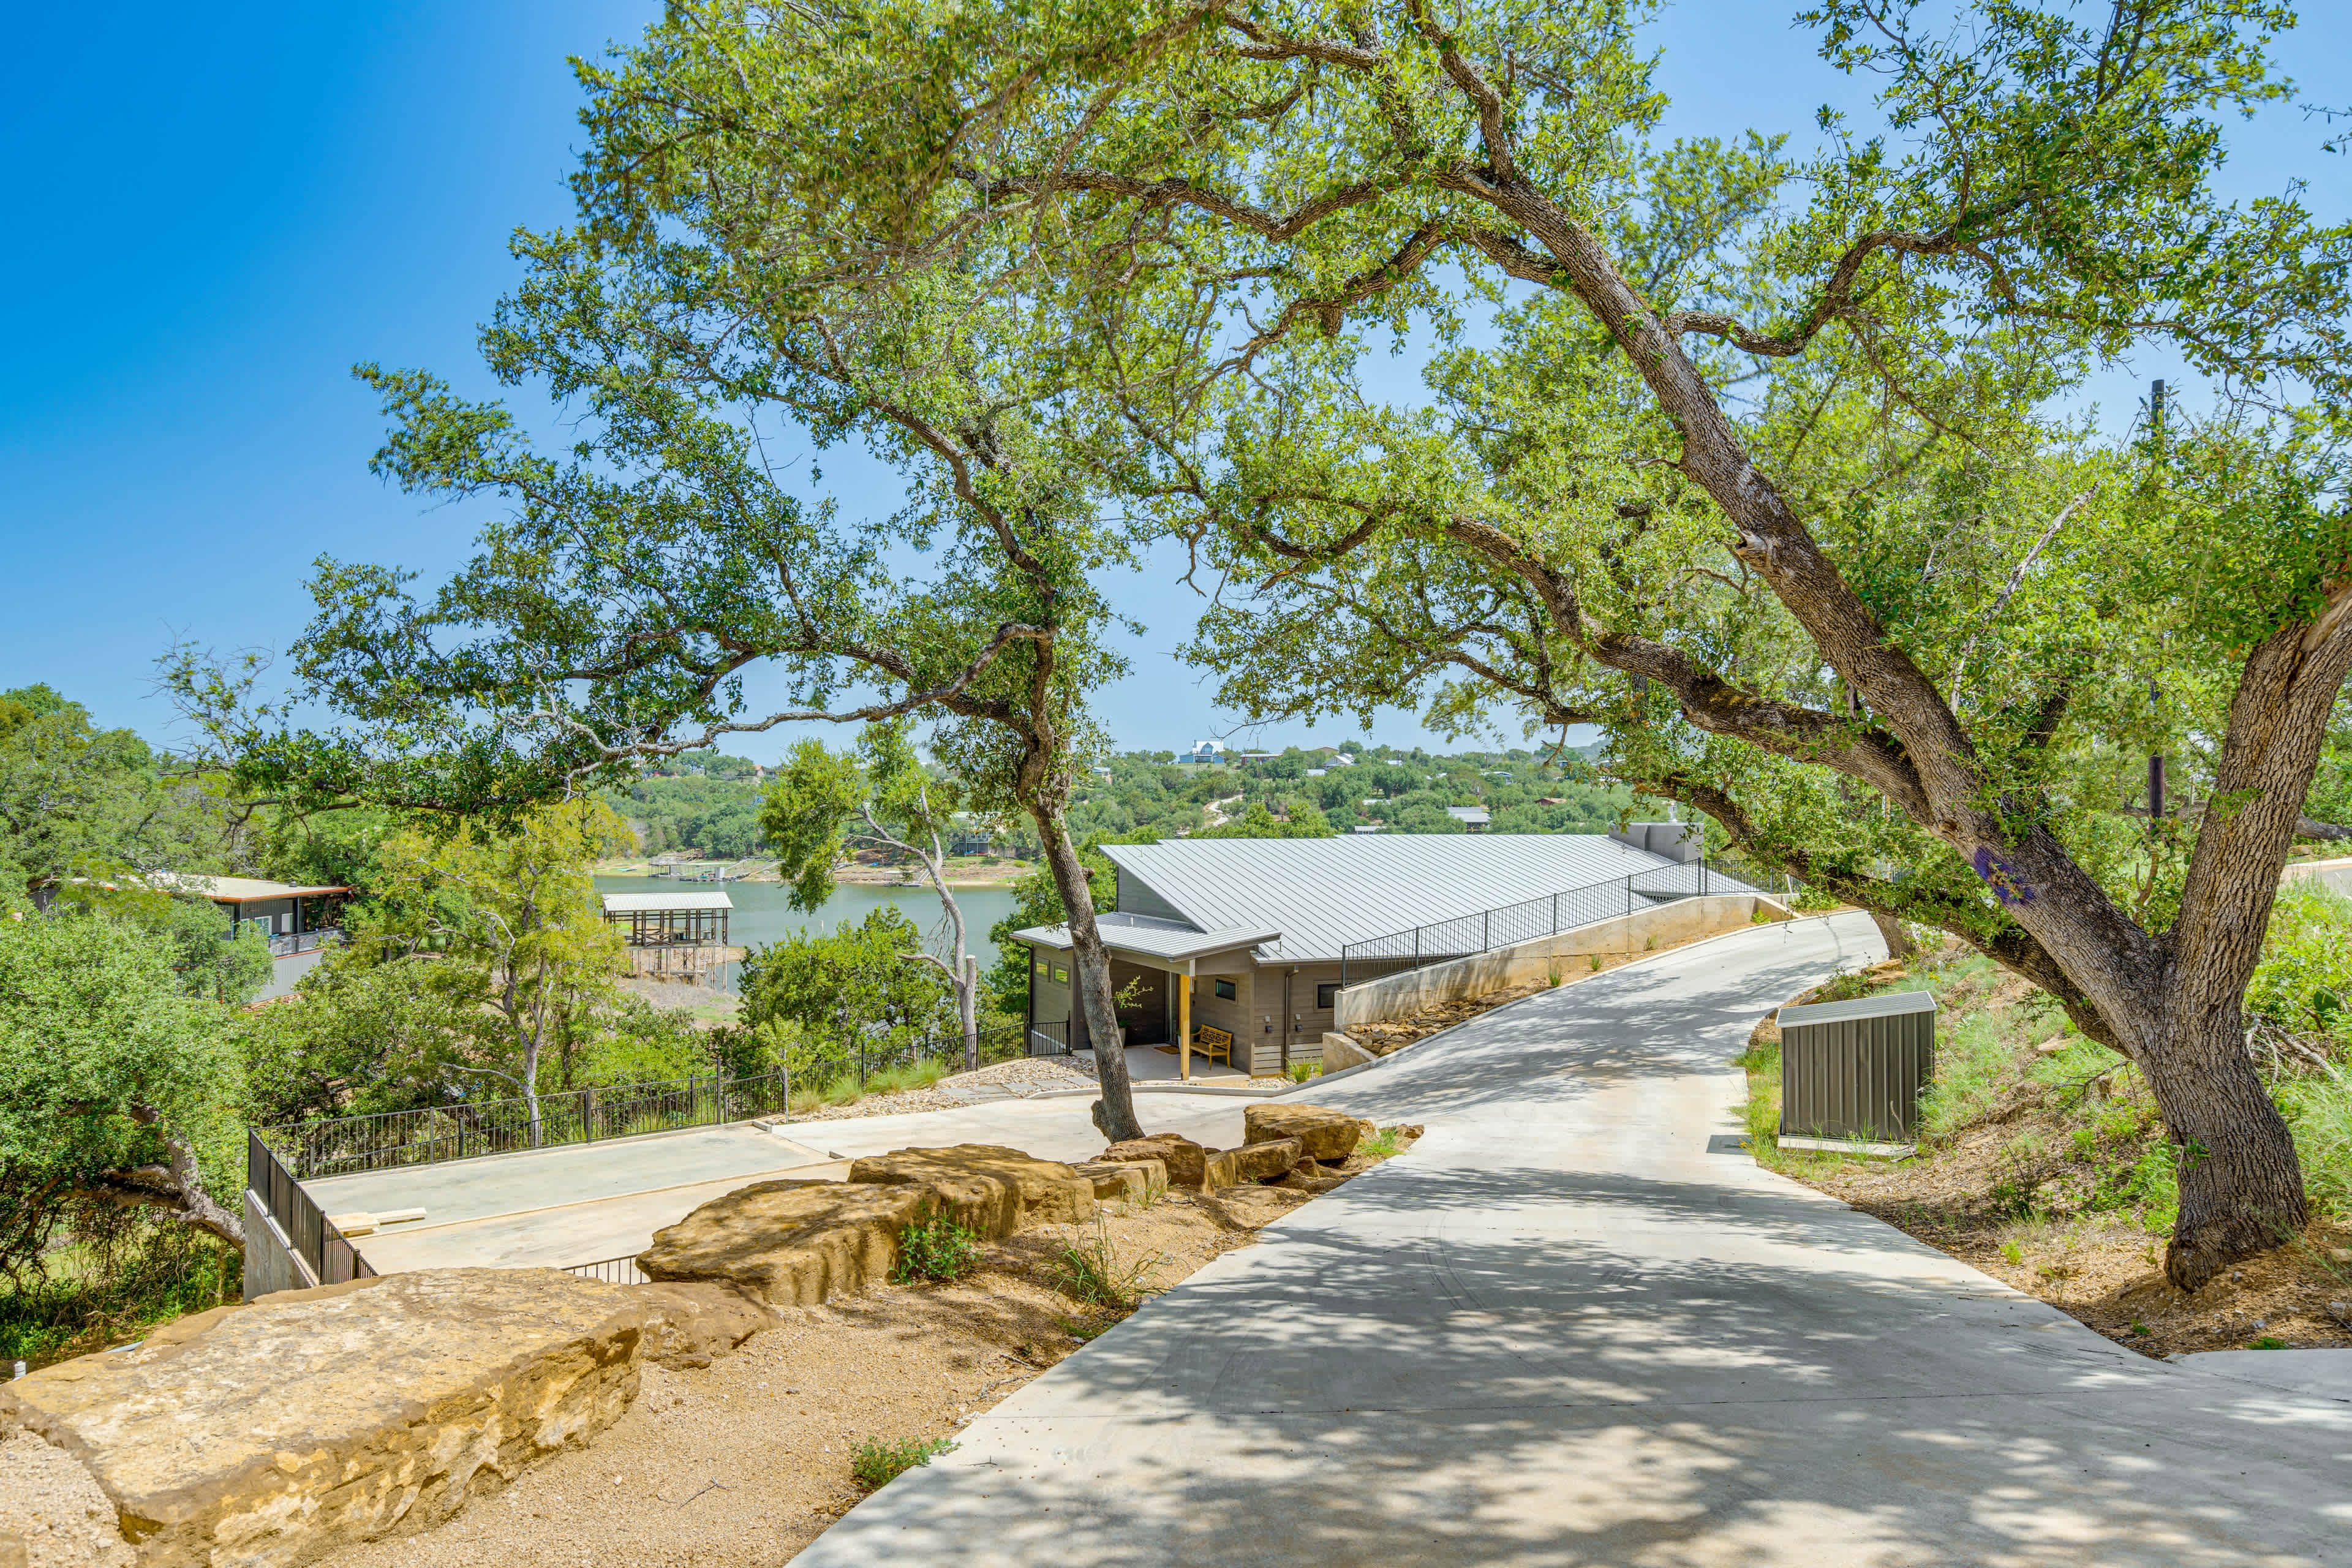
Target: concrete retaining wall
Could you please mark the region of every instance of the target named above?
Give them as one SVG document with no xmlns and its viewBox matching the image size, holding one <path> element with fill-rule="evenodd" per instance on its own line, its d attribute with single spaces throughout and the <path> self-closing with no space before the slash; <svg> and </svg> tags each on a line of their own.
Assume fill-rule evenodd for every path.
<svg viewBox="0 0 2352 1568">
<path fill-rule="evenodd" d="M 1557 967 L 1566 979 L 1585 966 L 1590 954 L 1614 955 L 1661 949 L 1755 923 L 1759 910 L 1768 922 L 1790 920 L 1791 912 L 1776 900 L 1758 895 L 1734 894 L 1687 898 L 1503 948 L 1349 987 L 1338 994 L 1335 1027 L 1340 1034 L 1360 1026 L 1410 1016 L 1426 1008 L 1542 981 Z"/>
</svg>

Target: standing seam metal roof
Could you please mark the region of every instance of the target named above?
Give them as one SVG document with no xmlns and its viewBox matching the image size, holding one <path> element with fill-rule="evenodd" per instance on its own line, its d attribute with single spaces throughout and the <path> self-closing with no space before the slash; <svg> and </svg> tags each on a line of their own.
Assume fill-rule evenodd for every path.
<svg viewBox="0 0 2352 1568">
<path fill-rule="evenodd" d="M 1312 839 L 1207 839 L 1100 847 L 1123 874 L 1133 876 L 1204 931 L 1250 927 L 1280 931 L 1281 939 L 1260 949 L 1263 957 L 1295 963 L 1337 961 L 1346 944 L 1676 864 L 1600 835 L 1383 835 Z M 1744 888 L 1726 878 L 1726 891 Z"/>
</svg>

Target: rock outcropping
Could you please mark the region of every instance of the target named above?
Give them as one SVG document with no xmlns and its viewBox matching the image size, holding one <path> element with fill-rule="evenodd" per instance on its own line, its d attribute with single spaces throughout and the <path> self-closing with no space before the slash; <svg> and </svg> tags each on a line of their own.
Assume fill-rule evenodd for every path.
<svg viewBox="0 0 2352 1568">
<path fill-rule="evenodd" d="M 1370 1123 L 1338 1110 L 1306 1105 L 1276 1102 L 1249 1105 L 1244 1111 L 1244 1146 L 1295 1138 L 1302 1143 L 1306 1157 L 1323 1162 L 1345 1161 L 1353 1152 L 1360 1137 L 1370 1130 Z"/>
<path fill-rule="evenodd" d="M 1231 1152 L 1213 1150 L 1175 1133 L 1160 1133 L 1112 1144 L 1097 1158 L 1098 1163 L 1161 1163 L 1170 1184 L 1210 1193 L 1234 1184 L 1240 1178 Z"/>
<path fill-rule="evenodd" d="M 409 1273 L 270 1296 L 173 1322 L 131 1351 L 63 1362 L 0 1388 L 0 1430 L 26 1429 L 80 1462 L 102 1489 L 142 1568 L 296 1568 L 362 1540 L 425 1530 L 457 1513 L 471 1497 L 499 1490 L 525 1467 L 610 1425 L 635 1396 L 651 1306 L 628 1290 L 547 1269 L 464 1269 Z"/>
</svg>

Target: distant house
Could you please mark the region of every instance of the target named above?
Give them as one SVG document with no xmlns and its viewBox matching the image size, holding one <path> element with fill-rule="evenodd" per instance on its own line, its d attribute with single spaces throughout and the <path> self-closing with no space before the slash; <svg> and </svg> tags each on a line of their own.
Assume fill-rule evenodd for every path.
<svg viewBox="0 0 2352 1568">
<path fill-rule="evenodd" d="M 1177 761 L 1181 763 L 1207 764 L 1220 763 L 1226 760 L 1226 749 L 1223 742 L 1213 740 L 1196 740 L 1189 751 L 1178 756 Z"/>
<path fill-rule="evenodd" d="M 1234 1035 L 1233 1065 L 1254 1074 L 1278 1074 L 1295 1061 L 1319 1059 L 1321 1036 L 1333 1026 L 1342 953 L 1347 945 L 1672 866 L 1678 860 L 1611 835 L 1415 836 L 1360 830 L 1322 839 L 1178 839 L 1152 845 L 1103 845 L 1118 876 L 1115 908 L 1097 916 L 1117 992 L 1135 991 L 1119 1014 L 1128 1045 L 1160 1045 L 1176 1040 L 1181 985 L 1191 985 L 1191 1020 Z M 1067 927 L 1025 928 L 1013 938 L 1029 950 L 1029 1026 L 1035 1048 L 1088 1048 L 1083 1017 L 1073 1006 Z"/>
<path fill-rule="evenodd" d="M 166 872 L 152 880 L 168 890 L 210 900 L 227 914 L 232 933 L 257 932 L 269 940 L 273 952 L 281 957 L 314 949 L 340 936 L 340 915 L 352 889 L 347 885 L 297 885 L 259 879 Z"/>
<path fill-rule="evenodd" d="M 1324 768 L 1311 768 L 1307 770 L 1304 776 L 1311 778 L 1318 778 L 1327 776 L 1328 770 Z"/>
<path fill-rule="evenodd" d="M 1466 833 L 1482 834 L 1487 832 L 1490 825 L 1490 812 L 1485 808 L 1454 806 L 1444 807 L 1448 816 L 1462 823 Z"/>
</svg>

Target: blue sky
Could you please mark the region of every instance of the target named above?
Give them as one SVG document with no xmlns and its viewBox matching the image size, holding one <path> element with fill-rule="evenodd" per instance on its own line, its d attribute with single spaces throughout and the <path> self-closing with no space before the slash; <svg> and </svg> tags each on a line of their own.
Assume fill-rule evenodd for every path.
<svg viewBox="0 0 2352 1568">
<path fill-rule="evenodd" d="M 283 647 L 306 620 L 309 563 L 320 553 L 394 563 L 434 580 L 461 562 L 480 514 L 420 506 L 366 474 L 382 426 L 373 399 L 347 373 L 360 360 L 432 367 L 482 394 L 473 331 L 516 275 L 504 246 L 513 228 L 564 221 L 578 98 L 565 58 L 634 34 L 657 7 L 586 0 L 358 6 L 171 6 L 133 2 L 97 10 L 31 6 L 16 16 L 0 76 L 0 140 L 15 178 L 9 241 L 0 251 L 0 535 L 9 574 L 0 591 L 0 688 L 46 679 L 114 722 L 167 740 L 173 715 L 149 688 L 154 657 L 180 637 L 225 649 Z M 1748 126 L 1809 136 L 1816 105 L 1867 101 L 1822 65 L 1779 4 L 1669 6 L 1655 25 L 1675 132 L 1732 134 Z M 1136 673 L 1104 697 L 1104 714 L 1119 746 L 1171 747 L 1233 729 L 1196 674 L 1171 658 L 1198 610 L 1170 558 L 1115 589 L 1149 633 L 1130 647 Z M 2348 160 L 2319 155 L 2320 129 L 2283 110 L 2238 133 L 2230 182 L 2242 194 L 2274 192 L 2300 174 L 2323 215 L 2346 211 Z M 2352 58 L 2352 6 L 2315 7 L 2286 55 L 2314 96 L 2339 92 Z M 2119 370 L 2100 394 L 2119 407 L 2162 363 Z M 1332 740 L 1354 733 L 1347 724 L 1255 731 L 1262 742 Z M 1423 739 L 1407 715 L 1375 726 L 1391 744 Z M 824 463 L 844 487 L 871 483 L 871 465 Z M 892 495 L 844 488 L 845 505 L 890 510 Z"/>
</svg>

